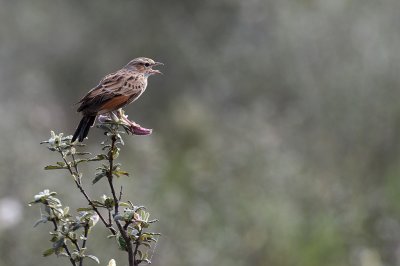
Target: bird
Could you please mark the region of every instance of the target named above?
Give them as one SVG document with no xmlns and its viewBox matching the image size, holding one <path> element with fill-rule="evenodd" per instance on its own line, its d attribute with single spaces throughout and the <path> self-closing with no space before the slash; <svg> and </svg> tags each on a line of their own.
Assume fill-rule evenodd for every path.
<svg viewBox="0 0 400 266">
<path fill-rule="evenodd" d="M 98 85 L 89 91 L 77 104 L 80 104 L 77 111 L 82 113 L 83 116 L 70 142 L 75 142 L 76 138 L 81 143 L 87 136 L 90 129 L 94 124 L 96 116 L 109 113 L 113 115 L 115 114 L 113 112 L 137 100 L 143 93 L 146 89 L 148 81 L 148 77 L 155 74 L 162 74 L 159 70 L 153 69 L 153 67 L 163 65 L 161 62 L 157 62 L 152 59 L 144 57 L 139 57 L 130 61 L 129 63 L 119 70 L 113 73 L 107 75 L 100 81 Z"/>
</svg>

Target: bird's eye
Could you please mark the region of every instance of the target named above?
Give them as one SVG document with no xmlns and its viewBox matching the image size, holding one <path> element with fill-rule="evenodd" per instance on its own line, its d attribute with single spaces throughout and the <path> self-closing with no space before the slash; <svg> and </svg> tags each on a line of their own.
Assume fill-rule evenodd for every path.
<svg viewBox="0 0 400 266">
<path fill-rule="evenodd" d="M 145 65 L 147 68 L 150 64 L 149 63 L 145 63 Z"/>
</svg>

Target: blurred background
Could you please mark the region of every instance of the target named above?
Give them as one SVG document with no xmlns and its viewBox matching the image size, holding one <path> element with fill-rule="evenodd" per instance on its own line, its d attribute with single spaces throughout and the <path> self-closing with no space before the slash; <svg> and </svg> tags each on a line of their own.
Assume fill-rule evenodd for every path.
<svg viewBox="0 0 400 266">
<path fill-rule="evenodd" d="M 165 63 L 163 76 L 151 77 L 147 91 L 139 100 L 125 109 L 130 118 L 155 131 L 150 137 L 127 136 L 120 160 L 132 176 L 118 180 L 124 187 L 125 197 L 138 205 L 146 205 L 153 217 L 160 220 L 155 229 L 162 234 L 153 258 L 153 265 L 211 265 L 338 266 L 343 265 L 366 266 L 400 265 L 400 103 L 400 29 L 400 1 L 346 0 L 204 0 L 180 1 L 176 0 L 66 1 L 57 0 L 15 1 L 0 0 L 0 147 L 0 265 L 69 265 L 68 259 L 52 257 L 43 258 L 40 253 L 49 247 L 50 224 L 31 227 L 40 216 L 39 206 L 27 207 L 35 194 L 44 189 L 55 191 L 72 210 L 87 204 L 66 173 L 44 171 L 43 166 L 60 159 L 38 143 L 50 137 L 50 130 L 72 134 L 80 119 L 74 104 L 105 75 L 118 69 L 135 57 L 146 56 Z M 95 239 L 89 240 L 89 253 L 97 255 L 104 266 L 110 258 L 116 258 L 119 265 L 127 265 L 126 255 L 116 249 L 114 240 L 103 240 L 108 233 L 97 225 Z M 104 182 L 91 186 L 95 164 L 86 168 L 85 184 L 93 198 L 108 193 Z M 102 135 L 99 130 L 93 128 L 86 142 L 90 151 L 96 152 Z"/>
</svg>

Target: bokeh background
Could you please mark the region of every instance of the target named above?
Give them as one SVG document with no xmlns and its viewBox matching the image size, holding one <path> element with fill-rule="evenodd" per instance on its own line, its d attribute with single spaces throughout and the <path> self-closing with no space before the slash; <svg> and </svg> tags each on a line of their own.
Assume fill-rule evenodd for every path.
<svg viewBox="0 0 400 266">
<path fill-rule="evenodd" d="M 59 158 L 38 143 L 49 138 L 50 130 L 72 134 L 80 118 L 73 105 L 106 74 L 118 69 L 134 57 L 147 56 L 165 63 L 164 76 L 151 77 L 148 89 L 141 99 L 125 109 L 131 118 L 155 132 L 149 137 L 127 137 L 120 160 L 132 176 L 118 181 L 124 186 L 125 196 L 139 205 L 146 205 L 153 217 L 160 220 L 155 229 L 163 234 L 153 257 L 153 265 L 189 265 L 360 266 L 400 265 L 400 69 L 400 1 L 346 0 L 184 0 L 67 1 L 55 0 L 16 1 L 0 0 L 0 256 L 0 265 L 69 265 L 68 259 L 43 258 L 40 253 L 48 247 L 50 225 L 32 226 L 40 215 L 38 206 L 27 207 L 34 195 L 46 188 L 56 192 L 73 209 L 86 204 L 67 174 L 43 171 L 43 167 Z M 115 248 L 114 240 L 102 240 L 108 233 L 98 225 L 95 238 L 89 241 L 89 252 L 99 256 L 104 266 L 110 258 L 116 258 L 119 265 L 127 265 L 125 254 Z M 90 186 L 91 176 L 86 175 L 85 183 L 93 198 L 108 192 L 104 184 Z M 95 152 L 102 137 L 100 130 L 92 129 L 87 148 Z"/>
</svg>

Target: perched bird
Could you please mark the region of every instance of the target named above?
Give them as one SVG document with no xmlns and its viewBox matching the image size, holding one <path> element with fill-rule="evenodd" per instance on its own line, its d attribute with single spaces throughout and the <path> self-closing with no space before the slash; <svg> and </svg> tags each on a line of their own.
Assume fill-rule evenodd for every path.
<svg viewBox="0 0 400 266">
<path fill-rule="evenodd" d="M 121 108 L 138 99 L 145 90 L 147 86 L 147 81 L 148 77 L 154 74 L 162 74 L 159 70 L 152 69 L 152 67 L 158 66 L 163 64 L 148 58 L 142 57 L 134 59 L 121 69 L 104 77 L 99 84 L 87 93 L 78 103 L 80 105 L 77 111 L 82 113 L 83 117 L 80 122 L 73 136 L 72 141 L 73 143 L 77 138 L 81 143 L 88 134 L 90 127 L 92 127 L 95 121 L 97 115 L 110 113 Z"/>
</svg>

